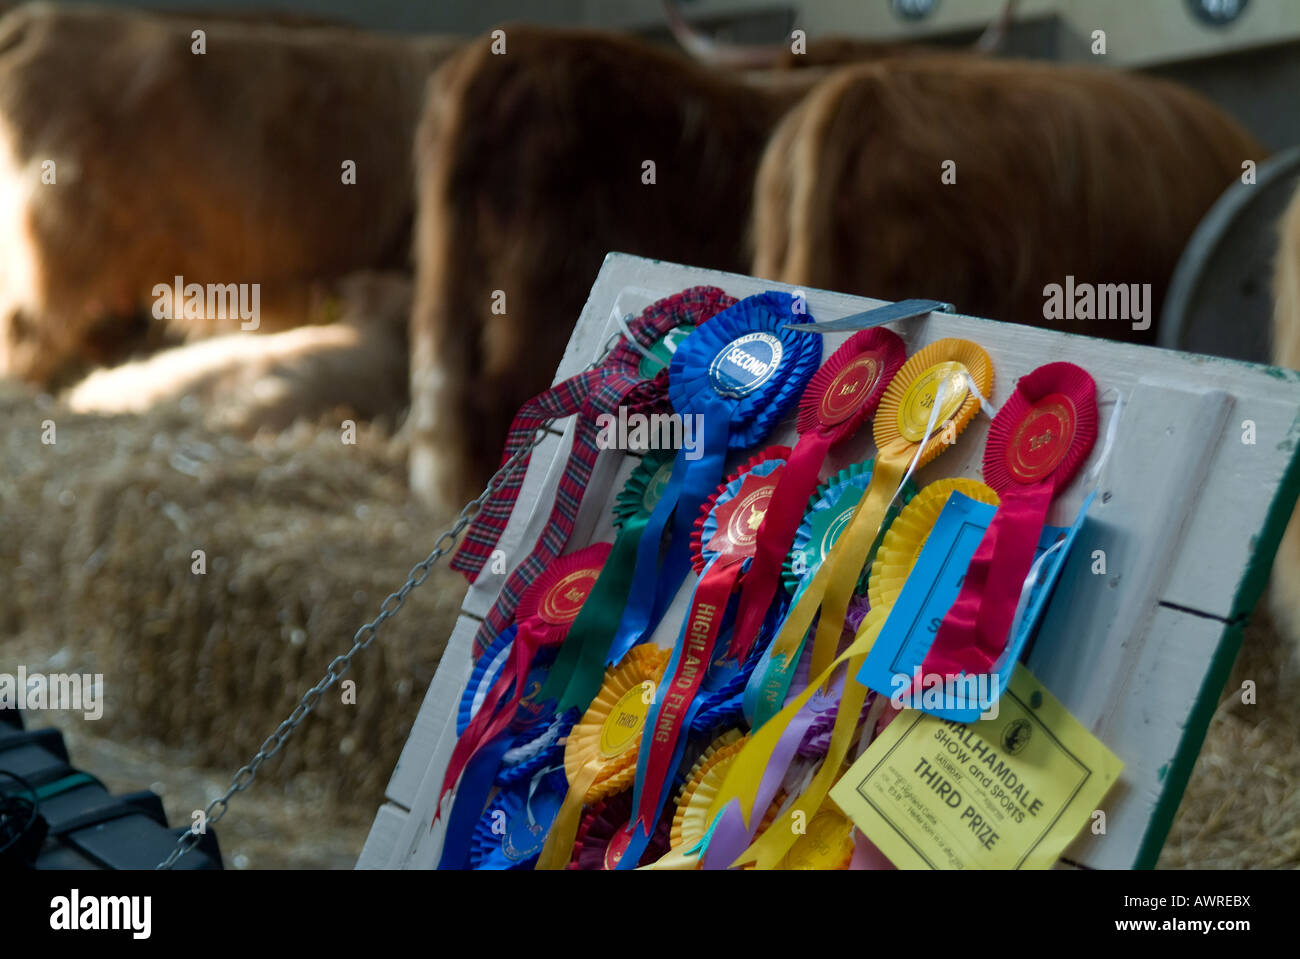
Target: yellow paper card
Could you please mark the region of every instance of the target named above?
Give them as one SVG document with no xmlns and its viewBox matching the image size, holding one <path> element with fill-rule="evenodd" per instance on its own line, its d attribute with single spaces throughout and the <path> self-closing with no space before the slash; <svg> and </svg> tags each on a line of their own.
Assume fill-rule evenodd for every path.
<svg viewBox="0 0 1300 959">
<path fill-rule="evenodd" d="M 1050 868 L 1089 820 L 1124 764 L 1086 729 L 1022 666 L 1018 666 L 998 704 L 998 717 L 962 725 L 910 709 L 897 716 L 829 793 L 862 831 L 898 868 Z"/>
</svg>

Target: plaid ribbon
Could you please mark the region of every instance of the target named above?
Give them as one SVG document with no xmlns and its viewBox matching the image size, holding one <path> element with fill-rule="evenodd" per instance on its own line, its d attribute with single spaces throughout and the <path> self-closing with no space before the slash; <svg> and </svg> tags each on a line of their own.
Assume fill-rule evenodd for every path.
<svg viewBox="0 0 1300 959">
<path fill-rule="evenodd" d="M 531 553 L 512 572 L 484 623 L 479 627 L 475 656 L 509 625 L 523 592 L 566 546 L 599 452 L 597 418 L 604 413 L 615 413 L 620 406 L 653 407 L 666 405 L 667 372 L 662 370 L 653 380 L 644 380 L 638 371 L 643 354 L 622 338 L 601 367 L 577 375 L 554 386 L 525 404 L 512 422 L 502 463 L 528 443 L 545 420 L 578 415 L 573 448 L 560 481 L 550 517 Z M 680 323 L 702 323 L 737 302 L 718 287 L 696 286 L 651 304 L 629 326 L 632 335 L 647 348 Z M 527 466 L 515 472 L 480 508 L 451 564 L 474 582 L 491 555 L 512 513 Z"/>
</svg>

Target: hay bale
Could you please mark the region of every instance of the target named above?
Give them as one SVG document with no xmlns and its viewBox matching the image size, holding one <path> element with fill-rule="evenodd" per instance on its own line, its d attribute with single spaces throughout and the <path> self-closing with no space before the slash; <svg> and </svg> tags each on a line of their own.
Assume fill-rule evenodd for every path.
<svg viewBox="0 0 1300 959">
<path fill-rule="evenodd" d="M 0 479 L 0 627 L 15 665 L 105 674 L 105 713 L 92 732 L 118 741 L 149 740 L 180 748 L 198 765 L 234 768 L 246 762 L 335 657 L 349 648 L 354 630 L 374 617 L 387 594 L 401 585 L 444 523 L 409 500 L 404 480 L 405 443 L 383 424 L 357 425 L 355 445 L 343 443 L 338 419 L 328 419 L 246 441 L 207 430 L 196 404 L 173 404 L 140 417 L 84 417 L 12 385 L 0 387 L 5 473 Z M 263 776 L 280 784 L 304 770 L 329 770 L 329 795 L 372 806 L 378 802 L 441 653 L 463 595 L 463 579 L 444 570 L 430 576 L 346 677 L 356 682 L 356 705 L 344 705 L 333 689 Z M 195 549 L 206 551 L 206 574 L 192 573 Z M 55 443 L 41 443 L 42 422 L 54 422 Z"/>
<path fill-rule="evenodd" d="M 1223 869 L 1300 867 L 1300 679 L 1291 643 L 1275 629 L 1267 613 L 1267 601 L 1261 601 L 1252 622 L 1246 627 L 1242 652 L 1222 695 L 1178 813 L 1158 863 L 1161 868 L 1200 868 Z M 1250 679 L 1256 684 L 1254 706 L 1242 702 L 1242 683 Z"/>
</svg>

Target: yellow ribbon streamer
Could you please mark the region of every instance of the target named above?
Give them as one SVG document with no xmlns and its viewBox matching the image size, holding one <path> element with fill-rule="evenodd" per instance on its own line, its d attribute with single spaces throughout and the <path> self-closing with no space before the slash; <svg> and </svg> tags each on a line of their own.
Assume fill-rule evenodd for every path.
<svg viewBox="0 0 1300 959">
<path fill-rule="evenodd" d="M 836 647 L 863 565 L 888 510 L 909 469 L 925 465 L 944 450 L 955 435 L 934 435 L 937 428 L 962 430 L 976 414 L 981 396 L 992 392 L 993 367 L 986 351 L 968 340 L 938 340 L 914 354 L 889 386 L 876 418 L 874 431 L 878 450 L 872 478 L 847 527 L 796 602 L 773 642 L 773 658 L 783 656 L 788 664 L 820 609 L 821 617 L 813 643 L 811 670 L 816 679 L 795 699 L 750 736 L 745 748 L 734 760 L 708 814 L 711 822 L 731 800 L 738 800 L 744 822 L 748 828 L 756 794 L 769 759 L 786 727 L 819 689 L 829 683 L 837 664 L 850 662 L 827 756 L 812 782 L 792 807 L 811 818 L 838 777 L 868 691 L 855 677 L 886 617 L 889 609 L 871 610 L 849 649 L 829 663 Z M 732 865 L 756 861 L 759 868 L 772 868 L 780 861 L 797 837 L 791 830 L 768 829 Z M 961 398 L 958 402 L 945 383 L 960 382 Z"/>
<path fill-rule="evenodd" d="M 561 870 L 566 868 L 571 856 L 587 794 L 593 785 L 602 765 L 600 759 L 592 759 L 583 765 L 576 776 L 570 781 L 569 789 L 552 824 L 534 870 Z"/>
</svg>

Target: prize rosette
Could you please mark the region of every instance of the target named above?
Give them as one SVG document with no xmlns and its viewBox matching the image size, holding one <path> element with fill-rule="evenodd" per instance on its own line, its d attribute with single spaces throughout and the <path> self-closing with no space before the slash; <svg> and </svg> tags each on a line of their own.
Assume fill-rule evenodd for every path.
<svg viewBox="0 0 1300 959">
<path fill-rule="evenodd" d="M 601 688 L 579 723 L 573 727 L 568 737 L 564 757 L 568 789 L 538 865 L 538 869 L 560 869 L 568 863 L 583 804 L 594 803 L 629 786 L 634 778 L 637 752 L 648 713 L 653 688 L 660 682 L 669 656 L 668 652 L 651 643 L 632 647 L 621 663 L 607 671 Z"/>
<path fill-rule="evenodd" d="M 807 819 L 815 815 L 842 768 L 869 690 L 855 678 L 883 622 L 870 611 L 849 650 L 837 657 L 836 651 L 864 563 L 902 486 L 913 470 L 925 465 L 949 447 L 979 409 L 981 398 L 992 392 L 994 367 L 986 351 L 971 341 L 946 338 L 930 344 L 909 358 L 887 386 L 872 426 L 877 448 L 871 480 L 854 514 L 825 561 L 803 589 L 772 645 L 787 664 L 817 618 L 810 668 L 815 679 L 805 691 L 754 732 L 731 767 L 718 797 L 715 815 L 727 814 L 729 835 L 752 833 L 748 828 L 770 758 L 776 749 L 789 747 L 788 730 L 813 694 L 830 682 L 836 667 L 847 659 L 848 666 L 832 736 L 822 766 L 792 808 Z M 731 864 L 756 863 L 759 868 L 774 868 L 789 850 L 796 836 L 784 830 L 767 831 Z"/>
<path fill-rule="evenodd" d="M 788 851 L 776 868 L 786 870 L 848 870 L 854 852 L 853 823 L 839 809 L 832 800 L 827 799 L 808 823 L 804 833 L 796 837 Z"/>
<path fill-rule="evenodd" d="M 676 849 L 684 845 L 689 849 L 703 839 L 708 829 L 707 811 L 725 775 L 727 766 L 743 745 L 744 736 L 737 730 L 730 730 L 716 739 L 694 763 L 679 794 L 673 819 L 669 842 L 670 848 Z"/>
<path fill-rule="evenodd" d="M 556 715 L 553 702 L 542 698 L 539 692 L 546 680 L 547 669 L 555 658 L 555 649 L 549 648 L 538 651 L 528 675 L 526 692 L 518 705 L 515 718 L 507 729 L 514 736 L 505 747 L 494 783 L 501 787 L 530 777 L 539 770 L 559 761 L 563 753 L 563 740 L 578 717 L 576 709 Z M 459 704 L 457 719 L 457 734 L 462 735 L 485 699 L 488 691 L 501 674 L 508 659 L 516 629 L 512 626 L 496 638 L 475 664 Z"/>
<path fill-rule="evenodd" d="M 942 622 L 923 665 L 923 672 L 949 675 L 988 673 L 1005 647 L 1024 582 L 1034 562 L 1035 549 L 1054 497 L 1070 483 L 1097 440 L 1098 415 L 1095 382 L 1085 370 L 1067 362 L 1055 362 L 1040 367 L 1022 377 L 994 420 L 987 439 L 983 462 L 984 478 L 1002 500 L 969 565 L 958 596 Z"/>
<path fill-rule="evenodd" d="M 566 786 L 563 776 L 555 772 L 542 776 L 534 788 L 531 778 L 499 792 L 474 828 L 470 851 L 470 868 L 477 870 L 497 870 L 530 869 L 540 853 L 548 831 L 560 807 Z"/>
<path fill-rule="evenodd" d="M 512 626 L 498 636 L 474 665 L 471 676 L 461 697 L 457 714 L 457 736 L 462 735 L 480 708 L 493 684 L 500 678 L 508 660 L 517 628 Z M 516 715 L 508 727 L 512 732 L 523 733 L 540 724 L 549 722 L 553 714 L 553 704 L 539 698 L 539 693 L 547 677 L 547 670 L 555 657 L 555 649 L 540 649 L 535 657 L 528 675 L 525 692 L 518 705 Z"/>
<path fill-rule="evenodd" d="M 637 750 L 648 712 L 651 691 L 647 684 L 657 687 L 669 654 L 657 646 L 645 644 L 632 648 L 622 664 L 610 670 L 599 693 L 580 722 L 571 730 L 565 753 L 565 768 L 570 785 L 580 780 L 583 767 L 593 763 L 597 768 L 583 797 L 584 803 L 591 803 L 624 789 L 633 782 Z"/>
<path fill-rule="evenodd" d="M 744 583 L 728 657 L 742 662 L 756 638 L 778 587 L 782 563 L 786 558 L 808 500 L 816 488 L 820 469 L 831 447 L 854 434 L 877 407 L 889 383 L 906 360 L 903 341 L 889 329 L 877 328 L 858 332 L 848 339 L 811 378 L 800 399 L 797 429 L 800 434 L 772 500 L 751 570 Z"/>
<path fill-rule="evenodd" d="M 697 518 L 691 538 L 692 561 L 695 571 L 702 576 L 714 562 L 735 556 L 738 560 L 741 574 L 749 569 L 766 513 L 790 449 L 783 446 L 771 446 L 748 460 L 727 478 L 704 503 Z"/>
<path fill-rule="evenodd" d="M 820 568 L 840 535 L 848 525 L 871 480 L 873 460 L 846 467 L 817 488 L 811 497 L 783 566 L 783 580 L 786 590 L 794 596 L 799 587 Z M 884 525 L 889 527 L 900 508 L 915 496 L 916 486 L 909 479 L 904 485 L 902 493 L 885 518 Z M 863 593 L 868 576 L 865 568 L 856 591 Z M 866 565 L 868 570 L 875 556 L 874 551 L 868 554 Z"/>
<path fill-rule="evenodd" d="M 697 448 L 678 451 L 670 479 L 647 523 L 638 552 L 632 594 L 610 648 L 624 651 L 643 639 L 657 624 L 690 568 L 690 538 L 697 511 L 722 478 L 727 450 L 757 446 L 794 403 L 820 362 L 822 345 L 819 335 L 785 328 L 789 322 L 809 319 L 790 294 L 770 292 L 745 298 L 699 327 L 677 345 L 669 367 L 668 394 L 675 414 L 699 425 Z M 660 565 L 660 539 L 671 515 L 673 519 L 667 554 Z"/>
<path fill-rule="evenodd" d="M 803 758 L 821 758 L 828 750 L 844 684 L 840 679 L 832 681 L 828 690 L 817 690 L 805 707 L 805 712 L 812 715 L 797 746 L 797 755 Z M 806 688 L 811 679 L 809 655 L 802 655 L 796 669 L 792 687 L 802 690 Z M 866 719 L 870 706 L 869 699 L 859 712 L 859 726 Z"/>
<path fill-rule="evenodd" d="M 575 707 L 561 713 L 552 715 L 548 722 L 536 724 L 528 731 L 516 737 L 504 754 L 494 784 L 503 787 L 527 780 L 540 771 L 562 763 L 568 734 L 581 716 Z"/>
<path fill-rule="evenodd" d="M 721 412 L 728 418 L 728 447 L 742 449 L 758 445 L 791 408 L 821 363 L 822 341 L 818 334 L 787 329 L 788 322 L 809 322 L 808 315 L 795 313 L 795 299 L 790 294 L 773 291 L 745 298 L 700 327 L 681 342 L 673 356 L 669 374 L 669 399 L 678 414 Z"/>
<path fill-rule="evenodd" d="M 607 667 L 620 662 L 627 651 L 615 642 L 615 634 L 633 588 L 637 554 L 648 521 L 671 478 L 674 460 L 672 450 L 648 452 L 630 475 L 618 495 L 613 510 L 613 521 L 617 534 L 601 576 L 563 644 L 539 698 L 556 700 L 558 711 L 576 708 L 584 713 L 599 689 Z"/>
<path fill-rule="evenodd" d="M 630 793 L 624 792 L 600 801 L 586 811 L 579 826 L 573 849 L 573 855 L 566 868 L 583 871 L 616 870 L 629 850 L 631 835 L 627 827 L 632 808 Z M 653 862 L 667 853 L 671 825 L 669 817 L 664 815 L 657 823 L 643 852 L 638 858 L 637 865 Z"/>
<path fill-rule="evenodd" d="M 896 601 L 932 530 L 952 493 L 956 492 L 982 503 L 998 506 L 999 496 L 988 486 L 976 480 L 965 478 L 939 480 L 926 486 L 901 512 L 888 529 L 878 549 L 869 580 L 868 595 L 872 607 L 891 607 Z"/>
<path fill-rule="evenodd" d="M 720 660 L 716 658 L 707 680 L 712 680 L 716 674 L 721 674 L 720 682 L 711 689 L 706 687 L 699 692 L 700 705 L 691 720 L 689 729 L 692 735 L 704 735 L 720 727 L 737 724 L 743 717 L 743 698 L 747 684 L 761 658 L 763 649 L 755 645 L 746 661 L 737 668 L 730 660 Z"/>
<path fill-rule="evenodd" d="M 454 789 L 462 773 L 480 750 L 508 728 L 527 689 L 527 678 L 536 653 L 541 648 L 555 646 L 562 642 L 593 588 L 611 549 L 610 544 L 599 543 L 558 559 L 525 591 L 517 609 L 516 632 L 506 664 L 483 698 L 482 704 L 458 739 L 444 777 L 439 801 Z"/>
<path fill-rule="evenodd" d="M 636 811 L 630 827 L 640 830 L 638 838 L 643 843 L 665 802 L 668 779 L 679 764 L 685 742 L 683 735 L 703 702 L 697 697 L 714 657 L 714 651 L 732 593 L 755 554 L 760 529 L 790 451 L 787 447 L 773 446 L 750 459 L 731 475 L 703 504 L 691 538 L 694 564 L 699 576 L 661 688 L 657 691 L 647 723 L 657 734 L 639 750 L 633 798 Z"/>
<path fill-rule="evenodd" d="M 848 466 L 818 488 L 811 498 L 785 562 L 785 585 L 799 602 L 801 589 L 809 584 L 854 516 L 870 484 L 873 473 L 873 461 Z M 751 679 L 745 695 L 745 712 L 755 726 L 761 726 L 779 710 L 787 697 L 796 664 L 800 662 L 807 638 L 782 629 L 779 644 L 773 643 L 765 652 Z M 883 524 L 886 528 L 897 514 L 899 506 L 914 495 L 915 485 L 908 479 L 887 509 Z M 869 548 L 854 594 L 865 591 L 866 573 L 875 551 Z M 845 613 L 845 624 L 856 627 L 861 615 L 853 616 L 856 597 L 850 597 Z"/>
</svg>

